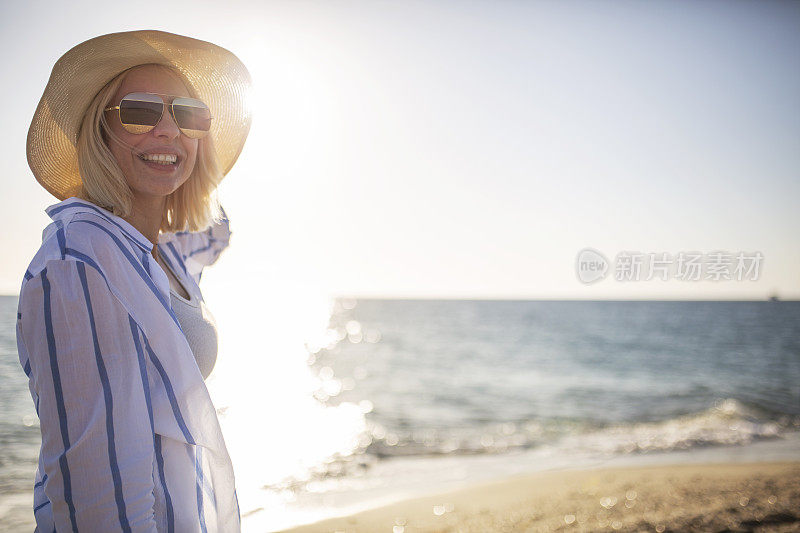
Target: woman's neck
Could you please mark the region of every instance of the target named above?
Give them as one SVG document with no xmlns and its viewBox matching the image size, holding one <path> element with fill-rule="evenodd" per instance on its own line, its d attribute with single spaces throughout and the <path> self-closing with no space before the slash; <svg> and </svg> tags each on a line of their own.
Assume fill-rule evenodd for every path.
<svg viewBox="0 0 800 533">
<path fill-rule="evenodd" d="M 165 207 L 165 197 L 161 196 L 146 196 L 136 195 L 133 200 L 131 214 L 127 217 L 122 217 L 135 228 L 154 245 L 158 243 L 158 237 Z M 156 254 L 156 248 L 152 251 Z"/>
</svg>

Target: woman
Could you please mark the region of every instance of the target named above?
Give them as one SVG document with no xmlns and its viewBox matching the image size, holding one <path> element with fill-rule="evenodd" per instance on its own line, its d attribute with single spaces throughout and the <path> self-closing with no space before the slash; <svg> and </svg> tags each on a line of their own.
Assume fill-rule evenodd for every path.
<svg viewBox="0 0 800 533">
<path fill-rule="evenodd" d="M 34 487 L 34 512 L 38 531 L 238 531 L 240 519 L 232 468 L 215 411 L 204 382 L 216 360 L 216 331 L 198 285 L 204 267 L 213 264 L 230 241 L 228 218 L 216 202 L 215 188 L 237 159 L 248 133 L 251 119 L 246 100 L 251 81 L 247 70 L 232 53 L 213 44 L 164 32 L 147 30 L 104 35 L 75 46 L 56 63 L 28 133 L 28 161 L 37 180 L 60 201 L 45 210 L 54 221 L 44 230 L 42 245 L 26 271 L 20 292 L 17 326 L 19 356 L 40 421 L 42 442 Z"/>
</svg>

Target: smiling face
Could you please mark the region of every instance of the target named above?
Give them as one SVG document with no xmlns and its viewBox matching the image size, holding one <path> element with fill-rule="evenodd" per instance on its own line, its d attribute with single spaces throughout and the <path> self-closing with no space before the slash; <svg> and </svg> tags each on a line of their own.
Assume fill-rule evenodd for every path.
<svg viewBox="0 0 800 533">
<path fill-rule="evenodd" d="M 119 116 L 114 110 L 106 113 L 106 118 L 114 134 L 129 145 L 134 146 L 137 152 L 109 137 L 106 142 L 124 175 L 128 184 L 136 198 L 157 197 L 165 197 L 179 188 L 191 175 L 196 161 L 199 141 L 182 134 L 169 110 L 165 108 L 162 118 L 150 132 L 138 135 L 127 132 L 120 123 Z M 133 92 L 144 92 L 165 94 L 179 96 L 191 96 L 178 75 L 148 64 L 130 70 L 112 99 L 110 106 L 118 105 L 121 99 L 126 95 Z M 169 165 L 162 165 L 144 160 L 138 155 L 143 152 L 147 154 L 172 154 L 177 156 L 177 163 Z"/>
</svg>

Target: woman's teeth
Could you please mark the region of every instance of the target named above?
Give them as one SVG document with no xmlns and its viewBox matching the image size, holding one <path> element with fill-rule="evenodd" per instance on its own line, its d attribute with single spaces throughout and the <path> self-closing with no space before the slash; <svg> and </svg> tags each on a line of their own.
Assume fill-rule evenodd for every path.
<svg viewBox="0 0 800 533">
<path fill-rule="evenodd" d="M 141 156 L 141 159 L 145 161 L 152 162 L 163 165 L 168 165 L 175 164 L 177 160 L 177 156 L 170 154 L 147 154 Z"/>
</svg>

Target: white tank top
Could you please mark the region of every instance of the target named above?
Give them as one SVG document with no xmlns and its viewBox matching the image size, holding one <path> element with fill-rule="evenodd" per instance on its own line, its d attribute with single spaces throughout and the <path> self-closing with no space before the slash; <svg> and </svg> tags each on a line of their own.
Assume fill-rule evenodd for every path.
<svg viewBox="0 0 800 533">
<path fill-rule="evenodd" d="M 186 288 L 186 283 L 181 283 L 178 278 L 178 274 L 174 272 L 165 264 L 160 262 L 170 281 L 170 297 L 172 308 L 194 355 L 198 366 L 204 379 L 208 378 L 214 368 L 217 356 L 218 340 L 216 324 L 213 316 L 199 294 L 194 294 Z M 181 296 L 178 289 L 179 282 L 190 296 L 189 301 Z"/>
</svg>

